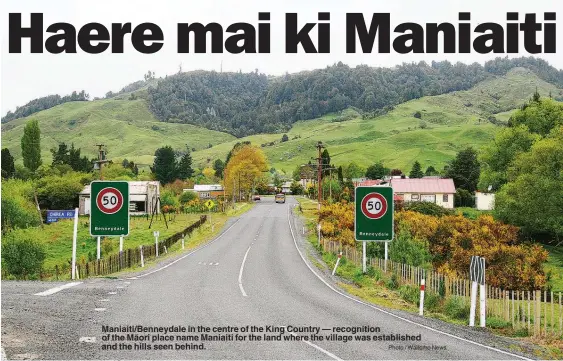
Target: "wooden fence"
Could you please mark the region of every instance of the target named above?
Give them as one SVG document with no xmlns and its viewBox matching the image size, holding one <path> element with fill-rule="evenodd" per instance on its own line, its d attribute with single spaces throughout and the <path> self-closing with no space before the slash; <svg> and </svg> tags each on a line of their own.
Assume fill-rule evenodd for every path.
<svg viewBox="0 0 563 361">
<path fill-rule="evenodd" d="M 102 259 L 88 262 L 84 264 L 77 263 L 76 265 L 79 278 L 84 278 L 96 276 L 107 275 L 120 271 L 126 268 L 130 268 L 141 264 L 141 253 L 142 251 L 144 261 L 156 258 L 156 246 L 153 242 L 151 245 L 126 249 L 118 254 L 114 254 Z M 158 254 L 161 255 L 165 253 L 165 249 L 169 249 L 174 244 L 182 238 L 182 236 L 187 236 L 206 222 L 208 216 L 202 215 L 198 221 L 192 224 L 183 230 L 163 240 L 158 243 Z M 48 278 L 52 278 L 59 279 L 60 275 L 65 274 L 70 274 L 71 270 L 71 266 L 66 264 L 62 266 L 56 266 L 54 270 L 41 272 L 41 279 Z"/>
<path fill-rule="evenodd" d="M 512 328 L 519 330 L 526 330 L 528 334 L 539 336 L 552 335 L 559 336 L 563 335 L 563 316 L 562 293 L 543 290 L 507 290 L 486 285 L 486 317 L 493 317 L 502 320 L 511 324 Z M 427 292 L 432 292 L 446 298 L 454 296 L 463 298 L 469 303 L 471 283 L 469 279 L 450 277 L 430 269 L 426 269 L 379 258 L 368 258 L 366 264 L 387 274 L 396 274 L 400 284 L 419 286 L 424 277 Z M 341 251 L 346 259 L 356 265 L 361 266 L 362 262 L 362 252 L 352 247 L 341 247 L 340 243 L 321 239 L 321 245 L 324 251 L 336 254 Z M 476 306 L 479 308 L 479 301 Z"/>
</svg>

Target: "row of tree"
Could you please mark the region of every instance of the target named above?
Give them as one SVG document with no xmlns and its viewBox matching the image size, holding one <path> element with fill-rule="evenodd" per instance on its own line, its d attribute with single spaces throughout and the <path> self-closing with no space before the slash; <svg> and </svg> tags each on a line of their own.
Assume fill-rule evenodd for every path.
<svg viewBox="0 0 563 361">
<path fill-rule="evenodd" d="M 14 112 L 10 111 L 3 117 L 1 119 L 2 123 L 8 122 L 15 119 L 22 118 L 43 110 L 49 109 L 60 104 L 73 101 L 86 101 L 89 99 L 89 95 L 83 90 L 79 92 L 74 91 L 72 94 L 64 96 L 57 95 L 51 95 L 35 99 L 20 107 L 17 107 Z"/>
<path fill-rule="evenodd" d="M 246 74 L 197 71 L 169 76 L 159 81 L 157 85 L 148 89 L 148 102 L 151 110 L 161 121 L 189 123 L 216 130 L 228 132 L 239 137 L 251 134 L 279 132 L 289 129 L 295 121 L 315 118 L 331 112 L 337 112 L 353 106 L 362 111 L 369 112 L 388 108 L 406 101 L 428 95 L 436 95 L 470 88 L 493 74 L 502 75 L 515 66 L 532 69 L 540 78 L 563 87 L 563 73 L 541 59 L 527 58 L 510 59 L 498 58 L 483 65 L 441 62 L 405 64 L 392 68 L 374 68 L 363 65 L 352 68 L 341 63 L 322 69 L 275 77 L 268 77 L 257 72 Z"/>
</svg>

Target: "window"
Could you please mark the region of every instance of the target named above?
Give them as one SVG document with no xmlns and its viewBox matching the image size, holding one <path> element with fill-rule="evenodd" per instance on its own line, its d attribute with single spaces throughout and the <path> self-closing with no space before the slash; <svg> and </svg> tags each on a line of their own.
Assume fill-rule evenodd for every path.
<svg viewBox="0 0 563 361">
<path fill-rule="evenodd" d="M 443 202 L 446 203 L 448 202 L 448 194 L 444 194 L 443 197 Z"/>
<path fill-rule="evenodd" d="M 411 200 L 419 200 L 419 194 L 412 194 L 411 196 Z"/>
</svg>

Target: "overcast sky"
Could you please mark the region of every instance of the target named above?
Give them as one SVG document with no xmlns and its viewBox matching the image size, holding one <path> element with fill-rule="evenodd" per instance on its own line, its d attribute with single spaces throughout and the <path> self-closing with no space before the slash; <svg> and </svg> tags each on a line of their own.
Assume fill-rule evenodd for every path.
<svg viewBox="0 0 563 361">
<path fill-rule="evenodd" d="M 334 0 L 246 1 L 208 0 L 202 1 L 168 0 L 153 1 L 139 0 L 54 1 L 36 0 L 2 0 L 1 36 L 2 40 L 1 75 L 1 115 L 35 98 L 52 94 L 66 95 L 74 90 L 86 90 L 92 97 L 103 96 L 108 90 L 117 91 L 127 84 L 142 79 L 147 70 L 154 71 L 158 77 L 177 72 L 181 63 L 183 71 L 199 69 L 219 71 L 222 62 L 224 71 L 253 71 L 257 68 L 260 72 L 276 75 L 324 67 L 340 60 L 349 65 L 392 66 L 404 62 L 442 60 L 482 63 L 499 55 L 458 54 L 345 54 L 345 13 L 350 12 L 363 12 L 368 20 L 374 12 L 391 13 L 391 29 L 403 22 L 415 22 L 422 25 L 431 22 L 450 22 L 456 24 L 459 11 L 471 11 L 473 27 L 480 22 L 506 23 L 506 12 L 538 13 L 538 20 L 543 21 L 543 11 L 557 12 L 557 54 L 537 55 L 559 69 L 563 69 L 563 1 L 559 0 L 464 0 Z M 79 48 L 77 54 L 29 54 L 29 40 L 23 40 L 23 54 L 8 54 L 8 15 L 12 12 L 21 13 L 25 25 L 29 25 L 29 13 L 41 11 L 44 15 L 44 28 L 55 22 L 68 22 L 78 28 L 89 22 L 99 22 L 110 28 L 112 23 L 131 22 L 133 26 L 143 22 L 151 22 L 160 26 L 164 33 L 164 46 L 157 54 L 147 55 L 139 53 L 130 45 L 130 36 L 126 36 L 125 54 L 113 54 L 109 51 L 96 55 L 84 53 Z M 225 27 L 235 22 L 247 22 L 256 26 L 259 12 L 271 12 L 271 54 L 178 54 L 176 48 L 176 24 L 198 22 L 204 23 L 217 22 Z M 316 21 L 318 11 L 331 12 L 331 54 L 285 54 L 285 12 L 298 12 L 300 24 Z M 512 57 L 530 54 L 523 52 Z M 317 32 L 311 31 L 313 40 Z"/>
</svg>

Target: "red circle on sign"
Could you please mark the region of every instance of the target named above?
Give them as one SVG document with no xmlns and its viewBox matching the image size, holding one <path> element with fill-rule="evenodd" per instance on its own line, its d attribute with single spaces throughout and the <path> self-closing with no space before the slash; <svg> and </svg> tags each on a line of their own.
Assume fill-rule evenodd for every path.
<svg viewBox="0 0 563 361">
<path fill-rule="evenodd" d="M 373 192 L 366 195 L 362 200 L 361 205 L 362 213 L 367 217 L 371 219 L 379 219 L 385 215 L 388 207 L 386 198 L 379 193 Z M 379 209 L 376 208 L 379 203 Z"/>
<path fill-rule="evenodd" d="M 115 188 L 111 187 L 106 187 L 101 190 L 98 194 L 96 201 L 97 206 L 100 211 L 106 214 L 114 214 L 118 212 L 122 208 L 123 204 L 123 196 L 120 191 Z"/>
</svg>

